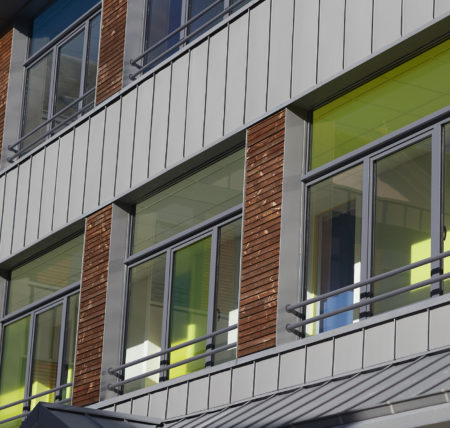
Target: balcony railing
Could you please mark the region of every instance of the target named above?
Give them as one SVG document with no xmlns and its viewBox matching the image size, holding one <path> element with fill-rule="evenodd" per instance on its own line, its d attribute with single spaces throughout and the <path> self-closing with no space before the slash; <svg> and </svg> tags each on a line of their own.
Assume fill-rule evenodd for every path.
<svg viewBox="0 0 450 428">
<path fill-rule="evenodd" d="M 393 290 L 371 297 L 361 298 L 359 302 L 344 306 L 338 308 L 306 319 L 305 310 L 308 305 L 323 302 L 330 298 L 334 297 L 346 292 L 359 289 L 361 296 L 367 293 L 366 287 L 371 286 L 372 290 L 376 290 L 377 282 L 411 270 L 443 259 L 450 256 L 450 250 L 437 255 L 392 270 L 369 278 L 360 282 L 354 283 L 304 301 L 294 304 L 290 304 L 286 305 L 286 311 L 296 315 L 301 321 L 294 323 L 289 323 L 285 326 L 287 330 L 301 337 L 305 336 L 301 330 L 304 326 L 353 310 L 365 307 L 369 307 L 374 303 L 394 297 L 403 293 L 418 289 L 427 285 L 440 283 L 445 280 L 450 278 L 450 272 L 443 274 L 440 268 L 431 270 L 430 278 L 416 283 L 397 288 Z M 365 311 L 366 314 L 371 311 Z"/>
<path fill-rule="evenodd" d="M 120 380 L 107 386 L 109 390 L 121 393 L 122 391 L 121 387 L 127 384 L 156 374 L 160 374 L 177 367 L 205 358 L 211 357 L 218 353 L 237 347 L 237 342 L 229 343 L 215 348 L 211 340 L 217 336 L 231 331 L 237 329 L 237 323 L 230 326 L 217 330 L 209 334 L 184 342 L 180 344 L 143 357 L 113 368 L 108 368 L 108 373 L 115 376 Z M 202 353 L 171 364 L 167 363 L 168 359 L 167 357 L 172 352 L 203 341 L 208 341 L 207 347 L 214 347 Z M 125 379 L 123 372 L 125 369 L 158 357 L 164 357 L 159 368 Z"/>
<path fill-rule="evenodd" d="M 60 393 L 65 389 L 73 386 L 73 383 L 67 383 L 51 389 L 49 389 L 34 395 L 28 396 L 23 399 L 0 406 L 0 411 L 13 407 L 20 404 L 24 404 L 22 413 L 2 420 L 0 420 L 0 425 L 17 419 L 26 417 L 30 411 L 30 401 L 53 393 L 57 393 L 55 401 L 59 403 L 68 403 L 71 401 L 71 397 L 64 399 L 60 400 Z"/>
</svg>

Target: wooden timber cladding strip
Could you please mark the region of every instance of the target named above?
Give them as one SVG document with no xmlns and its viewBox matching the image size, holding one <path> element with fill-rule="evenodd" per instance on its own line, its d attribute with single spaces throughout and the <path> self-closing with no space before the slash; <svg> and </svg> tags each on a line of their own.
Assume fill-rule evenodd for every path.
<svg viewBox="0 0 450 428">
<path fill-rule="evenodd" d="M 242 261 L 239 321 L 238 356 L 242 356 L 275 346 L 280 238 L 281 216 L 281 201 L 283 170 L 285 127 L 285 110 L 266 118 L 247 130 L 245 194 L 243 220 Z"/>
<path fill-rule="evenodd" d="M 8 28 L 0 31 L 0 152 L 1 154 L 2 147 L 4 127 L 5 114 L 6 108 L 7 94 L 10 65 L 12 42 L 12 28 Z"/>
<path fill-rule="evenodd" d="M 101 32 L 97 83 L 96 104 L 99 104 L 121 89 L 122 83 L 124 52 L 126 22 L 127 6 L 127 0 L 104 0 L 103 4 Z"/>
<path fill-rule="evenodd" d="M 103 343 L 103 335 L 106 299 L 107 278 L 109 258 L 112 204 L 93 214 L 86 219 L 85 241 L 80 299 L 80 307 L 73 393 L 72 404 L 78 406 L 85 406 L 99 401 L 101 366 L 101 359 Z"/>
</svg>

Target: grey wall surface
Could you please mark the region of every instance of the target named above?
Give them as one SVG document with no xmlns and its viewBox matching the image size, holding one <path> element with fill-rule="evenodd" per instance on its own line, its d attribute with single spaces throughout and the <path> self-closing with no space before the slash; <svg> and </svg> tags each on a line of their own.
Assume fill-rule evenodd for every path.
<svg viewBox="0 0 450 428">
<path fill-rule="evenodd" d="M 83 119 L 0 175 L 0 188 L 2 220 L 0 226 L 0 264 L 14 254 L 106 204 L 116 200 L 175 165 L 235 133 L 245 125 L 295 98 L 308 94 L 320 83 L 326 81 L 389 44 L 448 13 L 450 6 L 447 0 L 263 0 L 255 3 L 209 33 L 204 40 L 197 41 L 155 72 L 150 72 L 133 85 L 97 108 Z"/>
</svg>

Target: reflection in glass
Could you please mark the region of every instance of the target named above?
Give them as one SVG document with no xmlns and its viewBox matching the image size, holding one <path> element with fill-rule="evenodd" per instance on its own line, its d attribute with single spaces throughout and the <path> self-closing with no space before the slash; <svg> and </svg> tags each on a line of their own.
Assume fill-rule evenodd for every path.
<svg viewBox="0 0 450 428">
<path fill-rule="evenodd" d="M 219 14 L 224 10 L 224 1 L 220 1 L 216 5 L 206 12 L 195 19 L 193 23 L 189 25 L 189 29 L 188 32 L 191 33 L 195 31 Z M 211 5 L 212 1 L 210 0 L 191 0 L 189 8 L 189 19 L 193 18 L 200 14 L 206 8 Z M 214 20 L 198 33 L 197 32 L 196 37 L 205 32 L 210 28 L 215 25 L 223 19 L 223 17 L 220 17 Z"/>
<path fill-rule="evenodd" d="M 4 329 L 2 363 L 0 367 L 0 406 L 23 399 L 24 395 L 25 380 L 27 363 L 29 333 L 30 317 L 28 316 L 8 325 Z M 22 413 L 23 405 L 21 404 L 0 411 L 0 420 L 8 418 Z M 21 423 L 20 419 L 5 426 L 18 427 Z"/>
<path fill-rule="evenodd" d="M 96 83 L 97 70 L 98 56 L 99 45 L 100 29 L 100 14 L 91 20 L 90 24 L 88 53 L 87 57 L 86 66 L 85 82 L 84 93 L 95 87 Z M 84 106 L 94 101 L 94 93 L 84 99 Z"/>
<path fill-rule="evenodd" d="M 431 219 L 430 215 L 431 171 L 431 139 L 426 139 L 380 160 L 376 162 L 376 191 L 374 221 L 373 276 L 429 257 L 431 253 L 431 237 L 430 233 Z M 430 272 L 430 266 L 426 265 L 387 279 L 373 285 L 373 295 L 376 296 L 394 289 L 428 279 Z M 373 312 L 376 314 L 428 298 L 430 294 L 430 287 L 426 286 L 373 304 Z"/>
<path fill-rule="evenodd" d="M 166 255 L 162 254 L 131 269 L 128 303 L 128 316 L 126 338 L 126 351 L 125 362 L 129 362 L 147 355 L 159 352 L 161 348 L 162 320 L 163 310 Z M 160 367 L 160 357 L 130 367 L 125 370 L 125 378 L 130 378 Z M 152 385 L 159 382 L 159 373 L 152 376 L 127 384 L 124 390 L 129 391 Z"/>
<path fill-rule="evenodd" d="M 444 204 L 443 227 L 444 227 L 443 234 L 443 243 L 442 247 L 444 252 L 450 250 L 450 124 L 447 124 L 444 129 Z M 444 258 L 443 267 L 444 273 L 450 272 L 450 257 Z M 443 284 L 444 293 L 450 292 L 450 279 L 446 279 Z"/>
<path fill-rule="evenodd" d="M 207 334 L 208 305 L 210 273 L 211 243 L 211 237 L 207 237 L 179 250 L 174 254 L 170 320 L 169 347 L 171 347 L 203 335 Z M 204 353 L 206 349 L 206 342 L 200 342 L 170 353 L 170 364 Z M 174 378 L 205 367 L 205 360 L 201 359 L 170 370 L 169 377 Z"/>
<path fill-rule="evenodd" d="M 81 275 L 82 252 L 84 239 L 84 235 L 80 235 L 49 252 L 12 271 L 9 288 L 8 299 L 7 312 L 10 313 L 24 306 L 39 300 L 73 283 L 80 281 Z"/>
<path fill-rule="evenodd" d="M 135 225 L 133 243 L 133 253 L 138 252 L 202 222 L 208 219 L 242 203 L 244 154 L 242 150 L 222 159 L 158 193 L 136 205 Z"/>
<path fill-rule="evenodd" d="M 360 165 L 325 180 L 311 187 L 309 191 L 309 213 L 306 300 L 336 289 L 360 281 L 361 257 L 361 225 L 362 203 L 362 179 L 363 169 Z M 310 305 L 305 309 L 307 318 L 322 314 L 359 301 L 359 288 L 330 298 L 323 302 Z M 358 311 L 348 311 L 307 326 L 306 334 L 311 335 L 351 323 L 358 318 Z"/>
<path fill-rule="evenodd" d="M 73 380 L 75 351 L 77 335 L 78 317 L 79 294 L 76 294 L 69 297 L 68 302 L 65 337 L 61 384 L 71 383 Z M 72 393 L 72 387 L 63 389 L 62 394 L 62 399 L 71 397 Z"/>
<path fill-rule="evenodd" d="M 214 320 L 214 330 L 225 328 L 238 322 L 238 307 L 239 285 L 240 263 L 241 233 L 241 218 L 224 226 L 220 229 L 217 272 L 216 287 L 216 292 Z M 237 342 L 237 330 L 234 330 L 216 337 L 215 343 L 215 347 L 223 346 L 230 343 Z M 236 349 L 234 348 L 218 354 L 214 355 L 214 362 L 217 363 L 228 361 L 236 357 Z"/>
</svg>

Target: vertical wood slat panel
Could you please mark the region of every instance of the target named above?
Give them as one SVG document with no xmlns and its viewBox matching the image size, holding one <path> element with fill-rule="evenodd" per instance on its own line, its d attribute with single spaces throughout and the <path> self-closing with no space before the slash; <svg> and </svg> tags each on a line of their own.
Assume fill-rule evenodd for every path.
<svg viewBox="0 0 450 428">
<path fill-rule="evenodd" d="M 175 61 L 172 66 L 171 86 L 170 111 L 168 129 L 167 154 L 167 167 L 181 160 L 184 154 L 184 142 L 186 111 L 186 102 L 188 82 L 189 58 L 189 54 L 186 54 Z"/>
<path fill-rule="evenodd" d="M 75 128 L 74 144 L 73 151 L 71 173 L 68 216 L 68 222 L 78 217 L 82 214 L 84 196 L 86 171 L 87 158 L 88 140 L 90 124 L 89 119 Z"/>
<path fill-rule="evenodd" d="M 365 57 L 371 54 L 372 36 L 372 20 L 373 0 L 346 0 L 345 35 L 344 60 L 344 67 L 348 67 Z"/>
<path fill-rule="evenodd" d="M 41 200 L 41 209 L 39 221 L 39 237 L 44 236 L 51 231 L 53 215 L 53 211 L 55 196 L 56 177 L 57 173 L 58 163 L 59 141 L 56 142 L 46 147 L 45 152 L 45 164 L 43 176 L 43 180 Z"/>
<path fill-rule="evenodd" d="M 244 120 L 245 87 L 246 79 L 247 57 L 249 14 L 247 13 L 231 24 L 230 23 L 229 31 L 228 56 L 227 69 L 225 106 L 225 118 L 224 133 L 227 134 L 243 124 Z"/>
<path fill-rule="evenodd" d="M 269 49 L 270 7 L 270 1 L 266 1 L 255 8 L 250 10 L 250 15 L 248 49 L 248 63 L 246 89 L 245 121 L 248 122 L 263 114 L 266 110 L 267 86 L 268 61 Z"/>
<path fill-rule="evenodd" d="M 154 78 L 152 77 L 139 86 L 138 93 L 135 132 L 135 138 L 133 155 L 132 176 L 132 187 L 148 178 L 148 164 L 150 145 L 150 136 L 153 101 L 153 94 Z"/>
<path fill-rule="evenodd" d="M 133 148 L 135 128 L 137 93 L 137 88 L 123 96 L 122 105 L 119 136 L 118 149 L 118 160 L 116 174 L 115 195 L 119 195 L 129 189 L 131 182 L 131 173 L 133 154 Z"/>
<path fill-rule="evenodd" d="M 27 221 L 25 239 L 25 245 L 29 245 L 33 241 L 37 240 L 38 236 L 40 212 L 41 212 L 41 199 L 43 179 L 44 169 L 45 150 L 41 150 L 33 156 L 31 167 L 30 187 L 27 214 Z"/>
<path fill-rule="evenodd" d="M 18 179 L 15 210 L 14 217 L 14 231 L 12 247 L 13 252 L 20 250 L 24 246 L 26 221 L 28 203 L 31 166 L 31 159 L 29 158 L 18 167 Z"/>
<path fill-rule="evenodd" d="M 86 176 L 84 197 L 83 208 L 83 212 L 87 212 L 93 210 L 98 206 L 99 200 L 101 173 L 101 169 L 105 121 L 105 109 L 104 109 L 91 118 L 90 122 L 88 146 L 87 159 Z"/>
<path fill-rule="evenodd" d="M 292 52 L 294 0 L 284 0 L 282 1 L 272 1 L 270 32 L 269 67 L 268 86 L 267 107 L 268 111 L 290 98 Z"/>
<path fill-rule="evenodd" d="M 434 18 L 437 18 L 444 14 L 445 14 L 449 13 L 450 9 L 450 0 L 434 0 L 435 5 L 434 6 Z"/>
<path fill-rule="evenodd" d="M 319 0 L 296 0 L 295 7 L 294 35 L 293 44 L 292 84 L 292 95 L 294 96 L 315 85 L 317 72 L 317 48 L 319 15 Z"/>
<path fill-rule="evenodd" d="M 434 10 L 434 0 L 403 0 L 402 23 L 402 35 L 405 35 L 415 30 L 429 21 L 433 19 Z"/>
<path fill-rule="evenodd" d="M 208 55 L 208 39 L 191 51 L 190 55 L 189 76 L 187 102 L 185 140 L 185 146 L 184 151 L 186 157 L 201 150 L 203 143 L 203 137 L 205 106 L 207 67 Z"/>
<path fill-rule="evenodd" d="M 345 0 L 321 0 L 320 5 L 319 37 L 318 54 L 318 62 L 317 81 L 320 82 L 329 78 L 343 69 L 344 28 Z"/>
<path fill-rule="evenodd" d="M 170 65 L 155 75 L 155 80 L 154 99 L 153 112 L 150 147 L 149 174 L 150 177 L 164 169 L 166 160 L 167 138 L 168 134 L 167 131 L 169 110 L 170 96 L 171 69 Z"/>
<path fill-rule="evenodd" d="M 11 253 L 11 249 L 14 221 L 14 214 L 17 194 L 18 168 L 15 168 L 7 173 L 6 176 L 3 210 L 1 237 L 0 248 L 0 258 L 5 258 Z"/>
<path fill-rule="evenodd" d="M 210 43 L 208 61 L 208 70 L 207 83 L 206 104 L 205 123 L 204 130 L 204 146 L 206 146 L 223 136 L 223 131 L 225 92 L 226 69 L 227 63 L 228 27 L 210 37 Z"/>
<path fill-rule="evenodd" d="M 54 208 L 52 229 L 56 229 L 64 225 L 67 221 L 69 197 L 71 172 L 73 149 L 74 131 L 72 130 L 71 132 L 61 137 L 59 150 L 57 171 Z"/>
<path fill-rule="evenodd" d="M 118 141 L 120 124 L 121 102 L 119 100 L 107 107 L 106 111 L 104 144 L 100 190 L 100 202 L 104 203 L 113 198 L 114 194 L 115 180 L 117 159 Z"/>
<path fill-rule="evenodd" d="M 373 51 L 378 50 L 391 43 L 401 36 L 402 0 L 374 0 L 373 33 Z"/>
</svg>

